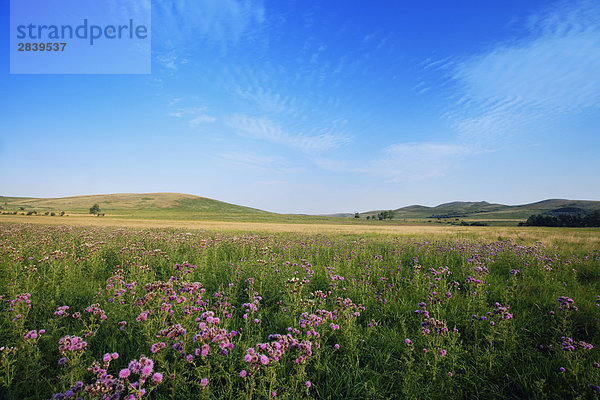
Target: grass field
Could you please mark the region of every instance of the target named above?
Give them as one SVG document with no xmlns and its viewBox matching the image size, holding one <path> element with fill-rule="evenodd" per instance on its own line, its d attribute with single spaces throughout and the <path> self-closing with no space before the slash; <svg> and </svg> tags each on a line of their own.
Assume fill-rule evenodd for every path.
<svg viewBox="0 0 600 400">
<path fill-rule="evenodd" d="M 180 226 L 184 221 L 174 221 L 166 229 L 157 221 L 130 220 L 131 227 L 116 227 L 118 220 L 68 217 L 73 226 L 0 222 L 0 398 L 141 398 L 172 399 L 195 398 L 371 399 L 402 398 L 594 398 L 600 385 L 600 359 L 596 346 L 600 339 L 600 232 L 596 230 L 428 226 L 391 226 L 377 232 L 363 232 L 368 226 L 298 224 L 222 223 Z"/>
<path fill-rule="evenodd" d="M 416 239 L 423 240 L 430 239 L 445 240 L 452 239 L 499 240 L 512 239 L 521 243 L 530 244 L 540 242 L 548 246 L 566 246 L 583 251 L 589 251 L 600 248 L 600 228 L 557 228 L 502 226 L 456 226 L 444 224 L 424 224 L 413 221 L 401 224 L 385 221 L 378 221 L 371 224 L 363 223 L 355 223 L 351 220 L 328 218 L 323 221 L 315 220 L 306 221 L 296 220 L 274 222 L 262 221 L 184 220 L 98 217 L 87 214 L 78 214 L 65 217 L 56 217 L 13 215 L 0 215 L 0 223 L 21 223 L 47 225 L 65 225 L 74 226 L 147 228 L 151 229 L 166 228 L 211 231 L 278 233 L 302 233 L 306 234 L 379 235 L 397 236 L 406 239 Z"/>
<path fill-rule="evenodd" d="M 33 213 L 50 218 L 58 218 L 59 213 L 64 211 L 67 215 L 80 217 L 89 215 L 89 210 L 94 204 L 98 204 L 102 212 L 108 217 L 119 219 L 159 220 L 178 221 L 217 221 L 240 222 L 291 223 L 379 226 L 402 225 L 444 225 L 479 222 L 494 226 L 515 226 L 524 221 L 531 215 L 546 212 L 562 207 L 575 207 L 590 211 L 600 208 L 600 202 L 594 201 L 551 200 L 520 206 L 508 206 L 483 202 L 455 202 L 433 207 L 415 206 L 403 207 L 394 211 L 394 219 L 382 221 L 375 218 L 378 211 L 362 213 L 360 218 L 353 218 L 354 214 L 337 214 L 339 217 L 312 215 L 280 214 L 227 203 L 199 196 L 175 193 L 146 193 L 144 194 L 115 194 L 80 196 L 60 198 L 44 198 L 0 197 L 0 205 L 3 209 L 0 213 Z M 453 215 L 454 213 L 460 217 L 432 218 L 432 215 Z M 366 220 L 367 216 L 374 218 Z M 51 212 L 57 216 L 52 217 Z"/>
</svg>

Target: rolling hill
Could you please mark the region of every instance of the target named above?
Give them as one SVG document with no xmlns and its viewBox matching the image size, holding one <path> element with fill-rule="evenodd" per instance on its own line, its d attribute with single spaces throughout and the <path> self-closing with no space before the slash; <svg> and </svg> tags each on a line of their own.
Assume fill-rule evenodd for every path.
<svg viewBox="0 0 600 400">
<path fill-rule="evenodd" d="M 241 206 L 193 195 L 174 193 L 159 193 L 129 194 L 118 194 L 92 195 L 55 198 L 0 197 L 0 205 L 4 211 L 33 211 L 39 213 L 64 211 L 71 214 L 88 214 L 90 207 L 98 203 L 102 212 L 107 215 L 119 217 L 186 219 L 191 218 L 212 218 L 216 217 L 231 218 L 243 216 L 268 216 L 274 214 L 262 210 Z"/>
<path fill-rule="evenodd" d="M 119 218 L 174 220 L 202 220 L 322 223 L 340 223 L 344 224 L 365 223 L 379 223 L 379 221 L 367 221 L 366 216 L 374 218 L 383 210 L 377 210 L 360 213 L 361 219 L 354 218 L 354 213 L 341 213 L 325 215 L 295 215 L 279 214 L 228 203 L 200 196 L 176 193 L 148 193 L 140 194 L 125 193 L 121 194 L 92 195 L 57 198 L 0 197 L 0 213 L 35 213 L 39 216 L 63 211 L 70 215 L 89 216 L 90 207 L 97 203 L 106 217 Z M 476 202 L 459 201 L 441 204 L 434 207 L 413 205 L 392 210 L 394 214 L 394 219 L 385 223 L 408 224 L 462 220 L 469 221 L 483 221 L 503 225 L 514 225 L 534 214 L 556 215 L 564 211 L 584 213 L 600 209 L 600 201 L 551 199 L 524 205 L 505 205 L 482 201 Z"/>
<path fill-rule="evenodd" d="M 434 207 L 430 207 L 418 205 L 413 205 L 392 210 L 394 213 L 394 218 L 401 219 L 421 219 L 444 218 L 497 219 L 517 220 L 525 219 L 534 214 L 551 213 L 558 211 L 556 210 L 575 208 L 590 212 L 596 210 L 600 209 L 600 201 L 551 199 L 523 205 L 506 205 L 493 203 L 489 203 L 484 201 L 474 202 L 454 202 L 441 204 Z M 360 213 L 361 217 L 371 216 L 375 216 L 383 210 L 376 210 Z"/>
</svg>

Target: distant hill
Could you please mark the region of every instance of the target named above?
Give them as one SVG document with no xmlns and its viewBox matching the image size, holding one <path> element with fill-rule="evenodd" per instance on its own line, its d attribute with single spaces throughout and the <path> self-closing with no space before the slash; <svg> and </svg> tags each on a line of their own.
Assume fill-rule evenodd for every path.
<svg viewBox="0 0 600 400">
<path fill-rule="evenodd" d="M 159 193 L 129 194 L 118 194 L 92 195 L 58 198 L 43 198 L 9 197 L 0 196 L 0 205 L 4 211 L 17 211 L 22 208 L 26 211 L 35 211 L 39 213 L 64 211 L 68 213 L 87 214 L 94 204 L 98 204 L 102 212 L 112 216 L 119 216 L 175 218 L 245 215 L 269 215 L 273 214 L 266 211 L 232 204 L 194 195 L 175 193 Z"/>
<path fill-rule="evenodd" d="M 474 202 L 461 202 L 461 201 L 446 203 L 433 207 L 418 205 L 413 205 L 393 210 L 395 219 L 416 219 L 459 218 L 496 219 L 525 219 L 534 214 L 548 213 L 553 214 L 576 210 L 580 213 L 585 213 L 600 209 L 600 201 L 573 200 L 557 199 L 550 199 L 529 204 L 519 205 L 506 205 L 493 203 L 489 203 L 484 201 Z M 369 216 L 374 217 L 383 210 L 376 210 L 360 213 L 361 217 Z"/>
<path fill-rule="evenodd" d="M 64 212 L 68 215 L 89 215 L 89 209 L 96 203 L 107 217 L 122 218 L 192 220 L 256 221 L 322 223 L 366 223 L 366 216 L 377 218 L 378 213 L 387 210 L 377 210 L 360 213 L 360 219 L 354 219 L 355 213 L 341 213 L 322 215 L 279 214 L 224 202 L 204 197 L 178 193 L 146 193 L 140 194 L 125 193 L 121 194 L 90 195 L 56 198 L 0 197 L 0 213 L 14 212 L 41 215 Z M 600 201 L 551 199 L 524 205 L 504 205 L 484 201 L 472 202 L 459 201 L 441 204 L 434 207 L 412 205 L 393 210 L 395 223 L 441 222 L 476 221 L 486 221 L 495 224 L 516 224 L 535 214 L 557 216 L 562 214 L 585 215 L 600 209 Z"/>
<path fill-rule="evenodd" d="M 557 217 L 562 215 L 571 216 L 579 216 L 583 217 L 591 213 L 591 211 L 576 207 L 564 207 L 544 212 L 543 215 L 548 215 Z"/>
</svg>

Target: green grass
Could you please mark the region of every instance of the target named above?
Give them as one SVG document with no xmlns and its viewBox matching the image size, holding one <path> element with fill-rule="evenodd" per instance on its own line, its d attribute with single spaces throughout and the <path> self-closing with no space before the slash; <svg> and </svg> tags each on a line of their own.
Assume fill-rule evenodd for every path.
<svg viewBox="0 0 600 400">
<path fill-rule="evenodd" d="M 142 383 L 150 393 L 143 398 L 268 399 L 274 391 L 279 399 L 492 398 L 593 398 L 600 381 L 600 368 L 595 368 L 600 340 L 600 315 L 596 306 L 600 288 L 600 250 L 573 240 L 568 231 L 538 231 L 553 235 L 564 232 L 562 248 L 527 242 L 463 239 L 438 241 L 435 237 L 399 237 L 382 235 L 313 235 L 165 230 L 0 224 L 0 348 L 0 399 L 50 398 L 56 393 L 64 393 L 79 380 L 88 385 L 105 381 L 87 369 L 107 353 L 117 352 L 120 356 L 105 366 L 114 377 L 132 361 L 146 355 L 154 361 L 153 371 L 165 375 L 162 384 Z M 250 347 L 264 356 L 269 352 L 258 345 L 278 340 L 270 334 L 289 335 L 295 342 L 279 358 L 257 368 L 243 359 Z M 67 335 L 83 336 L 88 345 L 83 353 L 59 352 L 58 341 Z M 228 340 L 235 346 L 223 356 L 214 341 L 196 336 L 211 327 L 223 329 L 219 340 Z M 559 310 L 559 296 L 572 298 L 578 310 Z M 187 333 L 171 339 L 161 334 L 179 324 Z M 575 351 L 562 351 L 563 337 L 574 339 Z M 211 347 L 206 357 L 194 354 L 204 343 Z M 167 346 L 154 355 L 151 345 L 163 341 Z M 24 337 L 28 331 L 47 331 L 34 339 Z M 317 325 L 303 325 L 302 320 L 325 318 Z M 210 325 L 208 311 L 221 319 L 217 325 Z M 59 306 L 69 306 L 68 315 L 55 315 Z M 93 385 L 86 388 L 83 398 L 92 398 Z M 97 303 L 97 316 L 84 310 Z M 123 394 L 134 392 L 125 381 Z M 581 341 L 597 346 L 586 351 Z M 173 348 L 180 340 L 183 354 Z M 59 358 L 66 357 L 66 364 L 58 366 Z M 23 301 L 27 292 L 31 308 Z M 133 373 L 128 383 L 140 376 Z M 293 361 L 305 355 L 303 363 Z"/>
<path fill-rule="evenodd" d="M 3 208 L 3 212 L 25 212 L 35 211 L 39 214 L 64 211 L 68 214 L 87 214 L 92 206 L 97 203 L 107 216 L 119 218 L 189 221 L 196 220 L 301 223 L 350 224 L 365 225 L 388 225 L 441 224 L 445 225 L 478 222 L 482 222 L 492 226 L 514 226 L 526 220 L 529 216 L 564 207 L 576 207 L 588 210 L 600 208 L 600 202 L 590 201 L 550 200 L 519 206 L 508 206 L 483 202 L 456 202 L 444 204 L 436 207 L 410 206 L 394 210 L 395 218 L 391 221 L 366 220 L 366 216 L 375 217 L 378 211 L 361 213 L 361 218 L 355 219 L 352 214 L 336 214 L 336 216 L 323 216 L 288 214 L 280 214 L 232 204 L 198 196 L 174 193 L 151 193 L 147 194 L 119 194 L 80 196 L 61 198 L 36 198 L 0 197 L 0 204 Z M 433 215 L 447 215 L 458 214 L 462 216 L 440 219 L 430 217 Z"/>
</svg>

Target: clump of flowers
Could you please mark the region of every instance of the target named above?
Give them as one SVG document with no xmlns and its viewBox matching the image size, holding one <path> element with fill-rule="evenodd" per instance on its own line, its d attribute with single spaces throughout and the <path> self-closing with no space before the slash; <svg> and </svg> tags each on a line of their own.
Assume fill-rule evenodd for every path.
<svg viewBox="0 0 600 400">
<path fill-rule="evenodd" d="M 159 352 L 162 349 L 166 347 L 166 344 L 163 342 L 157 342 L 159 343 L 155 343 L 151 346 L 151 350 L 153 354 L 155 354 Z"/>
<path fill-rule="evenodd" d="M 101 309 L 100 304 L 96 303 L 86 307 L 85 311 L 89 313 L 92 313 L 93 316 L 96 316 L 103 320 L 107 318 L 105 311 Z"/>
<path fill-rule="evenodd" d="M 35 343 L 37 338 L 45 333 L 45 331 L 46 330 L 42 329 L 38 331 L 36 330 L 31 330 L 25 333 L 24 338 L 27 341 L 31 341 Z"/>
<path fill-rule="evenodd" d="M 560 296 L 558 299 L 559 305 L 558 310 L 570 311 L 570 310 L 574 311 L 578 311 L 578 307 L 574 305 L 574 300 L 570 298 L 564 296 Z"/>
<path fill-rule="evenodd" d="M 12 322 L 16 322 L 22 320 L 24 314 L 26 314 L 31 307 L 31 302 L 30 298 L 31 294 L 27 293 L 17 295 L 14 300 L 10 300 L 9 305 L 8 311 L 15 314 L 13 318 L 12 317 Z"/>
<path fill-rule="evenodd" d="M 575 342 L 572 338 L 568 337 L 561 337 L 561 339 L 562 343 L 561 343 L 563 352 L 564 351 L 573 351 L 577 349 L 575 348 L 580 348 L 584 350 L 592 350 L 594 346 L 593 345 L 583 341 Z"/>
<path fill-rule="evenodd" d="M 164 337 L 168 338 L 169 339 L 175 340 L 185 335 L 187 331 L 179 324 L 177 324 L 170 327 L 160 330 L 156 336 L 157 338 Z"/>
<path fill-rule="evenodd" d="M 63 393 L 56 393 L 53 397 L 53 399 L 57 399 L 59 400 L 72 398 L 83 390 L 85 384 L 81 381 L 77 381 L 77 382 Z"/>
<path fill-rule="evenodd" d="M 233 350 L 234 346 L 232 340 L 237 334 L 236 330 L 228 332 L 226 329 L 220 328 L 214 325 L 209 325 L 205 322 L 201 321 L 198 326 L 198 332 L 193 339 L 195 342 L 204 344 L 196 350 L 197 355 L 200 355 L 206 357 L 211 349 L 210 345 L 215 344 L 222 355 L 227 355 L 229 351 Z M 207 314 L 207 318 L 212 317 Z M 213 318 L 213 323 L 216 323 Z"/>
<path fill-rule="evenodd" d="M 278 335 L 280 334 L 269 335 L 270 342 L 257 344 L 254 348 L 247 349 L 244 361 L 257 370 L 262 366 L 275 362 L 279 362 L 283 357 L 287 350 L 293 348 L 299 353 L 298 357 L 293 361 L 297 364 L 302 364 L 313 354 L 312 349 L 313 343 L 308 340 L 298 340 L 288 333 L 287 335 Z"/>
<path fill-rule="evenodd" d="M 80 337 L 76 336 L 67 335 L 59 339 L 59 345 L 58 350 L 61 355 L 66 356 L 70 353 L 80 354 L 84 352 L 87 346 L 87 342 Z"/>
<path fill-rule="evenodd" d="M 421 323 L 421 335 L 424 336 L 433 333 L 444 337 L 449 330 L 445 321 L 438 320 L 435 318 L 431 317 L 426 307 L 426 303 L 422 302 L 418 304 L 422 308 L 415 310 L 415 313 L 420 315 L 423 317 L 423 321 Z"/>
<path fill-rule="evenodd" d="M 29 293 L 25 293 L 21 294 L 18 294 L 14 299 L 10 301 L 8 311 L 13 311 L 20 305 L 24 305 L 25 308 L 31 308 L 31 299 L 30 301 L 31 294 Z"/>
<path fill-rule="evenodd" d="M 251 313 L 254 313 L 258 311 L 258 307 L 259 305 L 261 299 L 262 301 L 262 297 L 257 294 L 255 294 L 253 298 L 253 301 L 248 303 L 243 303 L 242 306 L 244 309 L 244 314 L 242 318 L 247 319 Z"/>
<path fill-rule="evenodd" d="M 510 305 L 504 306 L 502 306 L 499 302 L 495 302 L 495 307 L 493 311 L 493 314 L 499 317 L 499 319 L 503 320 L 507 320 L 513 318 L 513 314 L 509 312 L 510 308 Z"/>
<path fill-rule="evenodd" d="M 61 306 L 59 307 L 58 307 L 57 311 L 54 312 L 54 315 L 59 316 L 67 316 L 70 314 L 66 311 L 71 307 L 67 306 Z"/>
<path fill-rule="evenodd" d="M 477 314 L 473 314 L 472 321 L 489 321 L 490 326 L 496 326 L 496 323 L 505 320 L 509 320 L 513 318 L 513 314 L 509 311 L 510 309 L 510 305 L 502 306 L 499 302 L 495 302 L 493 311 L 488 312 L 484 315 L 478 316 Z"/>
</svg>

